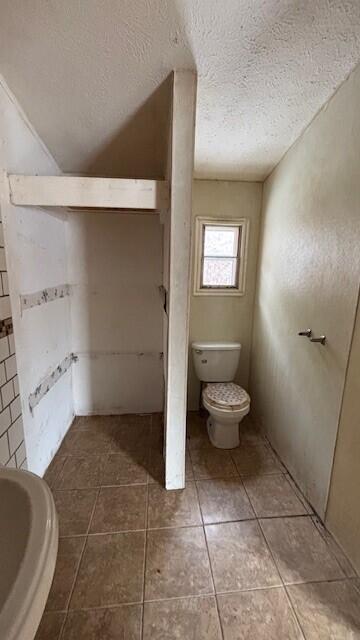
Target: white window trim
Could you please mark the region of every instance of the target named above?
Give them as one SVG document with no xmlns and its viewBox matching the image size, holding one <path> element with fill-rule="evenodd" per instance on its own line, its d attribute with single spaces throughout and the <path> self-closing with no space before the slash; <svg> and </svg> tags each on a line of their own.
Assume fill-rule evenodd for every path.
<svg viewBox="0 0 360 640">
<path fill-rule="evenodd" d="M 247 264 L 247 253 L 249 230 L 249 220 L 245 218 L 234 218 L 228 219 L 196 216 L 195 231 L 194 271 L 194 286 L 193 295 L 198 296 L 241 296 L 245 295 L 246 272 Z M 236 226 L 241 227 L 241 242 L 239 260 L 240 258 L 238 281 L 238 286 L 232 289 L 226 288 L 206 288 L 208 289 L 201 288 L 201 277 L 202 247 L 203 225 Z"/>
</svg>

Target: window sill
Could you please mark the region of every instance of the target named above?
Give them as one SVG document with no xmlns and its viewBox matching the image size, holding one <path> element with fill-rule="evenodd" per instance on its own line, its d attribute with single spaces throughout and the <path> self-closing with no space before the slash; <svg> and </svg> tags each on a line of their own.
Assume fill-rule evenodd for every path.
<svg viewBox="0 0 360 640">
<path fill-rule="evenodd" d="M 193 296 L 199 297 L 206 296 L 229 297 L 242 297 L 245 295 L 245 291 L 235 290 L 220 289 L 214 290 L 199 290 L 197 289 L 193 291 Z"/>
</svg>

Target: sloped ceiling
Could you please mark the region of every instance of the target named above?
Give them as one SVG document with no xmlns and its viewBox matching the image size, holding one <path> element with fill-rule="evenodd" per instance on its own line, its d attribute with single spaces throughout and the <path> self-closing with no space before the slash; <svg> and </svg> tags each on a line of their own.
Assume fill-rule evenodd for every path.
<svg viewBox="0 0 360 640">
<path fill-rule="evenodd" d="M 36 129 L 64 172 L 94 172 L 100 175 L 159 177 L 164 171 L 168 86 L 164 82 L 173 68 L 196 68 L 199 76 L 195 163 L 196 176 L 202 178 L 263 179 L 360 59 L 360 0 L 168 0 L 0 0 L 0 71 Z"/>
</svg>

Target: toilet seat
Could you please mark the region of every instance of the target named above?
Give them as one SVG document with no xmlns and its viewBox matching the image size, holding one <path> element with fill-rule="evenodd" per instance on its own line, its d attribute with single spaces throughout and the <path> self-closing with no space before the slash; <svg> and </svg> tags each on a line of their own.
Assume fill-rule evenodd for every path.
<svg viewBox="0 0 360 640">
<path fill-rule="evenodd" d="M 207 385 L 203 392 L 203 397 L 210 405 L 219 409 L 233 411 L 242 409 L 246 407 L 250 404 L 250 397 L 244 389 L 238 385 L 232 382 L 224 382 L 222 383 L 211 383 Z"/>
</svg>

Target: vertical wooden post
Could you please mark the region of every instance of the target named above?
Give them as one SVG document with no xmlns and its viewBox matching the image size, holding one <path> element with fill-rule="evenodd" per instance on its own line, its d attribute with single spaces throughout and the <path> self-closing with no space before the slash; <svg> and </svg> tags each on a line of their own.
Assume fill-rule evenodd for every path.
<svg viewBox="0 0 360 640">
<path fill-rule="evenodd" d="M 190 268 L 191 250 L 191 223 L 196 101 L 196 74 L 192 71 L 175 71 L 173 82 L 171 173 L 171 189 L 169 255 L 169 312 L 165 417 L 166 433 L 166 478 L 165 483 L 167 489 L 180 489 L 185 487 L 185 465 L 187 386 L 189 317 Z"/>
</svg>

